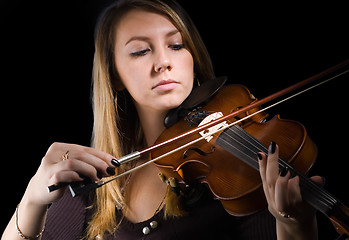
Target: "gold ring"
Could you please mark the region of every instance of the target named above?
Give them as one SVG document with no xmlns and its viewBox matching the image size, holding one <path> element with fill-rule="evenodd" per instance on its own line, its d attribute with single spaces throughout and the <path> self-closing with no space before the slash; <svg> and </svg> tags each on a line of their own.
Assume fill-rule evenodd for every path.
<svg viewBox="0 0 349 240">
<path fill-rule="evenodd" d="M 69 155 L 67 154 L 69 154 L 69 150 L 64 154 L 62 156 L 62 161 L 63 161 L 67 160 Z"/>
<path fill-rule="evenodd" d="M 285 218 L 289 218 L 292 217 L 288 214 L 284 212 L 278 211 L 279 215 L 280 215 Z"/>
</svg>

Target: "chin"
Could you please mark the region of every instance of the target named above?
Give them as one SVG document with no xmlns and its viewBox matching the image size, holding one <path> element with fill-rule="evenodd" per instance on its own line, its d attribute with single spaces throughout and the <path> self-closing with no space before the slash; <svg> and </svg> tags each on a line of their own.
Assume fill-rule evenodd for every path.
<svg viewBox="0 0 349 240">
<path fill-rule="evenodd" d="M 176 96 L 178 97 L 169 98 L 161 100 L 158 105 L 159 109 L 164 110 L 170 110 L 177 107 L 184 101 L 186 97 L 185 98 Z"/>
<path fill-rule="evenodd" d="M 157 95 L 156 99 L 156 103 L 153 102 L 153 106 L 159 110 L 170 110 L 175 108 L 179 106 L 189 95 L 191 91 L 191 86 L 188 86 L 188 88 L 180 88 L 173 90 L 175 91 L 170 91 L 165 94 L 159 95 Z"/>
</svg>

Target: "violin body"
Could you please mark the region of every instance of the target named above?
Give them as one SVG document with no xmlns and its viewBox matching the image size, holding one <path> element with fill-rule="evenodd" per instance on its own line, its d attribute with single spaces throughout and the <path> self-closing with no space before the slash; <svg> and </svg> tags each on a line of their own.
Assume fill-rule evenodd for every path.
<svg viewBox="0 0 349 240">
<path fill-rule="evenodd" d="M 239 216 L 251 214 L 267 207 L 259 172 L 255 168 L 237 158 L 216 143 L 221 131 L 196 143 L 187 148 L 177 152 L 155 162 L 156 165 L 166 177 L 174 177 L 178 182 L 189 185 L 195 182 L 205 183 L 217 199 L 221 201 L 226 211 L 233 215 Z M 306 173 L 312 167 L 317 155 L 317 148 L 308 136 L 303 125 L 294 121 L 281 119 L 277 116 L 265 122 L 267 115 L 261 112 L 238 124 L 245 130 L 265 146 L 269 145 L 271 141 L 275 141 L 280 147 L 280 157 L 288 162 L 302 173 Z M 203 122 L 215 115 L 223 116 L 257 101 L 245 86 L 238 85 L 228 85 L 219 90 L 207 104 L 194 112 L 195 116 L 193 118 L 204 115 Z M 197 123 L 197 119 L 186 119 L 178 122 L 173 126 L 165 130 L 157 141 L 161 142 L 197 126 L 190 126 L 193 121 Z M 209 129 L 179 141 L 176 145 L 183 145 L 208 133 L 213 129 Z M 152 152 L 152 159 L 171 150 L 177 146 L 170 146 Z M 256 108 L 238 116 L 235 120 L 240 119 L 260 109 Z M 254 152 L 255 166 L 259 166 L 256 154 Z M 227 123 L 225 122 L 211 128 L 216 129 Z"/>
<path fill-rule="evenodd" d="M 256 153 L 261 152 L 268 154 L 267 146 L 274 140 L 280 147 L 279 158 L 279 171 L 290 171 L 292 177 L 298 176 L 300 180 L 300 187 L 303 200 L 328 217 L 334 225 L 337 232 L 341 235 L 341 240 L 349 236 L 349 209 L 324 189 L 318 186 L 305 176 L 315 162 L 317 155 L 317 147 L 307 134 L 305 127 L 297 121 L 281 119 L 278 115 L 266 122 L 267 115 L 257 107 L 227 120 L 209 127 L 200 132 L 181 138 L 173 144 L 167 145 L 151 152 L 151 159 L 159 158 L 154 163 L 167 178 L 172 177 L 185 185 L 190 185 L 197 182 L 206 184 L 214 196 L 218 199 L 229 214 L 236 216 L 243 216 L 251 214 L 266 208 L 267 205 L 259 172 L 259 166 Z M 199 107 L 188 113 L 186 117 L 164 131 L 156 141 L 160 143 L 165 141 L 191 129 L 219 118 L 252 104 L 257 100 L 246 87 L 239 85 L 229 85 L 222 88 L 203 106 Z M 238 124 L 230 126 L 231 121 Z M 165 154 L 167 157 L 157 158 Z M 249 118 L 244 118 L 249 115 L 254 115 Z M 169 151 L 174 153 L 166 155 Z"/>
</svg>

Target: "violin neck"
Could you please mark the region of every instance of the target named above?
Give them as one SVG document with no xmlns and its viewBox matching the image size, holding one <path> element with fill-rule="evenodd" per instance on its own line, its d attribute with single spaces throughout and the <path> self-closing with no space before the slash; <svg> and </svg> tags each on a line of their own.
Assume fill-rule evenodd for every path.
<svg viewBox="0 0 349 240">
<path fill-rule="evenodd" d="M 346 225 L 349 226 L 349 216 L 342 210 L 343 206 L 341 202 L 325 190 L 317 185 L 307 177 L 294 168 L 288 163 L 280 158 L 279 159 L 279 171 L 284 172 L 289 171 L 292 177 L 299 176 L 300 180 L 300 185 L 302 196 L 302 198 L 317 210 L 329 217 L 335 216 L 337 218 Z M 216 140 L 216 144 L 217 144 L 259 172 L 259 164 L 256 155 L 259 152 L 263 152 L 268 155 L 268 149 L 259 141 L 240 127 L 235 125 L 223 131 Z"/>
</svg>

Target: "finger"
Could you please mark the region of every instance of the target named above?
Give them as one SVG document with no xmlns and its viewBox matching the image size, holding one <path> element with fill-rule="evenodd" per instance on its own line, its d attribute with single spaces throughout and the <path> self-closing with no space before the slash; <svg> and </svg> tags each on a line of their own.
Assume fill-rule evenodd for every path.
<svg viewBox="0 0 349 240">
<path fill-rule="evenodd" d="M 275 184 L 279 176 L 279 164 L 278 160 L 279 156 L 279 149 L 276 143 L 272 141 L 269 147 L 267 160 L 266 167 L 266 179 L 267 187 L 268 187 L 271 194 L 273 197 L 275 194 Z"/>
<path fill-rule="evenodd" d="M 299 183 L 300 183 L 300 179 L 299 176 L 297 176 L 289 180 L 289 195 L 290 207 L 293 208 L 289 211 L 291 215 L 294 215 L 298 220 L 299 221 L 305 221 L 305 223 L 308 217 L 309 219 L 309 216 L 312 220 L 315 213 L 317 211 L 307 203 L 303 201 L 301 190 Z"/>
<path fill-rule="evenodd" d="M 314 182 L 314 183 L 320 187 L 323 187 L 325 185 L 326 181 L 327 180 L 323 177 L 319 176 L 313 176 L 309 178 Z"/>
<path fill-rule="evenodd" d="M 68 183 L 76 181 L 82 181 L 84 180 L 77 172 L 73 171 L 59 171 L 61 172 L 57 172 L 50 178 L 49 185 L 60 183 Z"/>
<path fill-rule="evenodd" d="M 52 161 L 57 162 L 62 161 L 62 156 L 68 152 L 70 156 L 73 151 L 78 151 L 86 152 L 99 158 L 108 164 L 108 166 L 113 167 L 111 160 L 115 158 L 113 156 L 109 154 L 94 148 L 88 147 L 83 146 L 75 144 L 70 144 L 64 143 L 56 142 L 52 144 L 51 144 L 45 156 L 45 157 L 49 155 L 51 160 Z"/>
<path fill-rule="evenodd" d="M 56 168 L 54 172 L 59 173 L 57 172 L 66 171 L 73 171 L 79 174 L 80 175 L 87 177 L 94 181 L 99 181 L 100 179 L 97 173 L 97 169 L 93 166 L 83 161 L 77 159 L 73 159 L 69 158 L 69 159 L 60 162 L 56 164 Z"/>
<path fill-rule="evenodd" d="M 272 180 L 273 186 L 279 176 L 279 164 L 278 160 L 279 156 L 279 149 L 277 144 L 276 143 L 272 141 L 270 144 L 268 151 L 267 162 L 266 173 L 267 179 L 268 179 Z"/>
<path fill-rule="evenodd" d="M 50 147 L 45 156 L 43 161 L 47 163 L 57 163 L 62 161 L 66 159 L 66 158 L 71 159 L 76 159 L 87 163 L 94 167 L 98 172 L 100 177 L 107 177 L 115 174 L 114 166 L 111 163 L 112 156 L 99 150 L 92 148 L 74 144 L 70 144 L 55 142 Z"/>
<path fill-rule="evenodd" d="M 106 161 L 92 154 L 88 147 L 84 149 L 77 151 L 73 151 L 69 152 L 68 160 L 69 159 L 74 159 L 85 162 L 86 163 L 94 167 L 101 176 L 105 177 L 110 176 L 110 175 L 107 169 L 109 166 Z"/>
<path fill-rule="evenodd" d="M 267 157 L 266 157 L 265 153 L 261 152 L 258 152 L 257 155 L 259 166 L 259 170 L 261 177 L 262 181 L 264 182 L 266 179 L 266 161 Z"/>
<path fill-rule="evenodd" d="M 289 180 L 291 175 L 290 172 L 287 172 L 287 173 L 284 177 L 280 176 L 278 178 L 275 185 L 275 205 L 276 211 L 285 212 L 287 212 L 287 210 L 289 206 L 289 194 L 288 190 Z"/>
<path fill-rule="evenodd" d="M 115 157 L 109 154 L 95 148 L 87 147 L 85 147 L 85 151 L 93 155 L 107 163 L 110 167 L 114 167 L 114 166 L 111 162 L 112 159 L 115 159 Z"/>
<path fill-rule="evenodd" d="M 289 180 L 288 188 L 289 192 L 289 201 L 291 206 L 296 206 L 302 202 L 302 197 L 300 188 L 299 184 L 299 180 L 300 181 L 298 176 L 295 177 Z"/>
<path fill-rule="evenodd" d="M 267 189 L 266 171 L 267 161 L 267 157 L 265 153 L 261 152 L 257 153 L 257 155 L 259 162 L 259 170 L 263 186 L 263 189 L 266 197 L 268 201 L 269 203 L 271 198 L 270 196 L 268 187 Z"/>
</svg>

